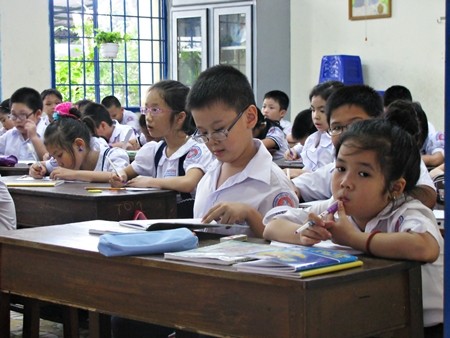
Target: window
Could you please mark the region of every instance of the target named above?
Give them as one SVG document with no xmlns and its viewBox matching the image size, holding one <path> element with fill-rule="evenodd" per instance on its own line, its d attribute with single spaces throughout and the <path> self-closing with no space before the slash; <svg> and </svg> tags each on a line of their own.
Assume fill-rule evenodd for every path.
<svg viewBox="0 0 450 338">
<path fill-rule="evenodd" d="M 73 102 L 86 98 L 99 102 L 107 95 L 115 95 L 125 107 L 140 106 L 146 91 L 152 84 L 166 77 L 167 73 L 166 9 L 165 0 L 50 0 L 50 24 L 54 42 L 52 47 L 53 63 L 53 87 L 59 90 L 63 95 L 64 99 Z M 110 31 L 117 31 L 130 37 L 129 41 L 120 44 L 117 59 L 103 59 L 93 41 L 97 30 Z"/>
</svg>

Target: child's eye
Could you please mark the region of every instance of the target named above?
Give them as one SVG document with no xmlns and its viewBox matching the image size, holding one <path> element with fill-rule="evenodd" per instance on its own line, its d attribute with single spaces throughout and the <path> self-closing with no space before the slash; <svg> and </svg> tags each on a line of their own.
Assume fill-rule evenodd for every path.
<svg viewBox="0 0 450 338">
<path fill-rule="evenodd" d="M 343 167 L 338 166 L 334 168 L 336 169 L 335 170 L 339 172 L 344 172 L 345 170 L 345 168 Z"/>
<path fill-rule="evenodd" d="M 359 176 L 364 177 L 369 177 L 370 175 L 368 173 L 364 172 L 360 172 L 359 175 Z"/>
</svg>

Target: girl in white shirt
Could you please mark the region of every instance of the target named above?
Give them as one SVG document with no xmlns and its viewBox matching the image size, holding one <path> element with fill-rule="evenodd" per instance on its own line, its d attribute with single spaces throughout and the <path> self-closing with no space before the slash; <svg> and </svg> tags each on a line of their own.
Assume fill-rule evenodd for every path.
<svg viewBox="0 0 450 338">
<path fill-rule="evenodd" d="M 179 207 L 182 201 L 194 198 L 197 184 L 203 176 L 213 158 L 211 152 L 202 144 L 197 143 L 189 136 L 194 132 L 195 128 L 190 112 L 185 111 L 185 100 L 190 88 L 177 81 L 165 80 L 157 83 L 150 88 L 147 93 L 145 105 L 142 109 L 142 113 L 146 116 L 147 127 L 152 137 L 164 140 L 146 143 L 137 153 L 134 161 L 120 172 L 120 176 L 113 175 L 110 181 L 112 186 L 117 187 L 126 185 L 136 187 L 153 187 L 181 192 L 178 198 Z M 193 201 L 190 208 L 190 213 L 181 215 L 181 211 L 177 212 L 179 218 L 192 217 Z"/>
<path fill-rule="evenodd" d="M 444 243 L 432 211 L 417 200 L 410 197 L 409 192 L 415 187 L 420 174 L 421 159 L 416 140 L 403 129 L 384 120 L 372 119 L 353 123 L 341 136 L 336 147 L 337 156 L 332 181 L 333 200 L 338 202 L 338 209 L 336 215 L 330 214 L 323 219 L 316 215 L 326 209 L 332 201 L 326 201 L 319 203 L 307 211 L 299 209 L 273 209 L 266 215 L 264 237 L 268 239 L 283 241 L 304 245 L 313 245 L 323 240 L 331 239 L 335 243 L 353 248 L 371 255 L 387 258 L 413 260 L 422 262 L 422 278 L 425 338 L 433 330 L 442 330 L 443 316 L 443 253 Z M 295 230 L 309 218 L 314 224 L 298 234 Z"/>
<path fill-rule="evenodd" d="M 49 174 L 51 179 L 77 180 L 91 182 L 108 182 L 112 172 L 116 169 L 122 169 L 129 164 L 129 158 L 126 151 L 120 148 L 113 148 L 108 146 L 105 141 L 93 136 L 94 123 L 90 118 L 86 117 L 82 120 L 80 118 L 81 114 L 76 108 L 72 108 L 67 112 L 58 112 L 54 115 L 54 120 L 47 128 L 44 137 L 46 146 L 51 157 L 50 160 L 37 163 L 32 165 L 29 172 L 32 177 L 39 178 Z"/>
</svg>

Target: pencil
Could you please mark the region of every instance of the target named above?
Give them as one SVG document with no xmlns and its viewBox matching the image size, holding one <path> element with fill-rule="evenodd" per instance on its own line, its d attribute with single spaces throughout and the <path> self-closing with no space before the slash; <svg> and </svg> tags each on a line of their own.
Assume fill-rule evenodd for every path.
<svg viewBox="0 0 450 338">
<path fill-rule="evenodd" d="M 86 190 L 103 190 L 122 191 L 127 189 L 124 187 L 96 187 L 92 186 L 92 187 L 89 186 L 84 188 Z"/>
<path fill-rule="evenodd" d="M 111 159 L 108 156 L 106 157 L 109 163 L 118 177 L 121 178 L 121 174 L 120 176 L 118 169 L 115 166 Z"/>
</svg>

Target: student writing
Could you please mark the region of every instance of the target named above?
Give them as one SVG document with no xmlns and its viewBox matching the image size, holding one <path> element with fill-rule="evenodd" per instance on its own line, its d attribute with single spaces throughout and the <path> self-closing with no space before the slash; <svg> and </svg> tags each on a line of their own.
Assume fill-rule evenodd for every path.
<svg viewBox="0 0 450 338">
<path fill-rule="evenodd" d="M 94 122 L 87 118 L 80 119 L 81 114 L 76 108 L 72 108 L 67 112 L 59 112 L 54 115 L 54 121 L 48 126 L 44 136 L 45 138 L 45 144 L 51 157 L 50 160 L 33 164 L 30 168 L 29 174 L 35 178 L 41 178 L 49 173 L 51 179 L 77 180 L 91 182 L 108 182 L 114 168 L 123 168 L 129 164 L 129 158 L 127 152 L 120 148 L 112 148 L 107 145 L 104 140 L 93 136 Z M 114 163 L 114 167 L 110 163 Z"/>
</svg>

